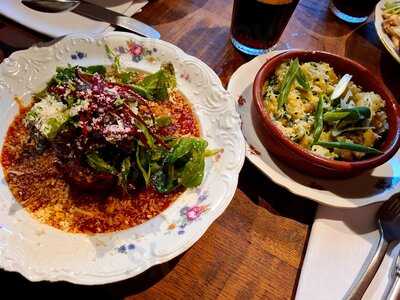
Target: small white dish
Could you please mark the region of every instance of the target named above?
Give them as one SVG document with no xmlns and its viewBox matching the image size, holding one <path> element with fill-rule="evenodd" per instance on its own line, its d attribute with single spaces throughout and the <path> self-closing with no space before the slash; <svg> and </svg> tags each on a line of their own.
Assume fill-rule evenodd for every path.
<svg viewBox="0 0 400 300">
<path fill-rule="evenodd" d="M 242 130 L 247 142 L 246 149 L 246 157 L 258 168 L 273 181 L 277 184 L 286 188 L 294 194 L 313 200 L 323 205 L 347 208 L 358 207 L 389 199 L 391 195 L 400 190 L 400 150 L 391 160 L 370 172 L 349 179 L 341 180 L 334 180 L 315 178 L 302 174 L 282 163 L 270 155 L 256 134 L 252 121 L 250 110 L 252 99 L 252 84 L 256 74 L 263 64 L 270 58 L 279 53 L 274 51 L 269 53 L 255 58 L 251 61 L 241 66 L 232 76 L 228 85 L 228 89 L 233 95 L 237 102 L 239 113 L 242 119 Z"/>
<path fill-rule="evenodd" d="M 383 17 L 382 15 L 383 11 L 382 9 L 384 5 L 387 0 L 382 0 L 376 5 L 375 12 L 375 23 L 374 21 L 376 31 L 380 40 L 389 53 L 392 55 L 395 60 L 400 63 L 400 54 L 395 50 L 394 45 L 392 41 L 389 36 L 385 33 L 382 27 Z"/>
<path fill-rule="evenodd" d="M 84 35 L 69 36 L 50 46 L 32 48 L 14 53 L 0 65 L 0 142 L 1 148 L 9 125 L 18 112 L 18 106 L 13 99 L 16 95 L 23 97 L 24 103 L 29 102 L 32 94 L 43 89 L 50 78 L 54 75 L 57 66 L 111 64 L 105 50 L 105 44 L 121 53 L 121 65 L 147 72 L 156 72 L 163 62 L 171 62 L 175 68 L 178 88 L 191 104 L 200 122 L 202 136 L 207 140 L 211 149 L 223 149 L 223 152 L 207 159 L 204 182 L 195 189 L 188 189 L 162 213 L 143 224 L 118 232 L 90 235 L 67 233 L 38 222 L 15 201 L 4 178 L 2 168 L 0 172 L 0 267 L 6 270 L 19 272 L 31 281 L 57 281 L 61 280 L 88 285 L 109 283 L 133 277 L 154 265 L 168 261 L 187 250 L 200 238 L 215 219 L 221 215 L 232 199 L 236 189 L 239 172 L 245 159 L 245 143 L 240 127 L 240 120 L 232 96 L 223 87 L 217 75 L 202 61 L 185 53 L 177 47 L 164 41 L 142 38 L 132 34 L 114 32 L 96 38 Z"/>
<path fill-rule="evenodd" d="M 23 5 L 21 1 L 11 0 L 0 0 L 0 13 L 9 18 L 23 25 L 36 31 L 49 36 L 55 38 L 70 34 L 78 33 L 95 34 L 99 34 L 106 31 L 112 31 L 114 28 L 107 23 L 93 20 L 79 15 L 72 12 L 54 13 L 44 13 L 32 10 Z M 131 0 L 114 0 L 108 1 L 96 0 L 92 0 L 93 3 L 97 3 L 101 5 L 107 4 L 107 8 L 120 13 L 130 16 L 139 11 L 144 6 L 147 4 L 148 0 L 141 0 L 132 2 Z"/>
</svg>

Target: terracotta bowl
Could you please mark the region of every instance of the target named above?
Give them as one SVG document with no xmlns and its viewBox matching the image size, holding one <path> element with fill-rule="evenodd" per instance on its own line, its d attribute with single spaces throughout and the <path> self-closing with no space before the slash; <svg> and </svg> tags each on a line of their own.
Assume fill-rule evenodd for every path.
<svg viewBox="0 0 400 300">
<path fill-rule="evenodd" d="M 288 165 L 302 172 L 316 176 L 331 177 L 348 177 L 356 175 L 364 171 L 374 168 L 388 161 L 397 151 L 400 145 L 400 110 L 396 100 L 387 87 L 368 70 L 364 67 L 356 62 L 347 58 L 325 52 L 300 50 L 290 50 L 274 57 L 266 62 L 261 68 L 256 75 L 253 87 L 252 116 L 253 122 L 257 133 L 267 150 Z M 352 81 L 356 84 L 362 87 L 363 91 L 373 91 L 381 96 L 386 103 L 386 111 L 388 118 L 389 129 L 384 140 L 380 146 L 380 150 L 384 153 L 374 156 L 370 156 L 365 159 L 353 162 L 331 160 L 316 155 L 293 142 L 282 133 L 272 121 L 263 104 L 262 89 L 264 82 L 273 74 L 275 70 L 282 62 L 296 57 L 302 62 L 313 61 L 320 62 L 325 62 L 331 65 L 337 74 L 343 74 L 347 73 L 352 75 Z"/>
</svg>

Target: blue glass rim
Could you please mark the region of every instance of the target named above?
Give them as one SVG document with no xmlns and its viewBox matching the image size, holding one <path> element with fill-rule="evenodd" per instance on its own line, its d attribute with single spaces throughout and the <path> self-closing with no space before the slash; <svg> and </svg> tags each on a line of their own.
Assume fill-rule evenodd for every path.
<svg viewBox="0 0 400 300">
<path fill-rule="evenodd" d="M 265 49 L 253 48 L 245 45 L 239 42 L 233 37 L 231 35 L 231 41 L 235 48 L 244 53 L 252 56 L 256 56 L 264 54 L 268 52 L 269 50 L 270 49 Z"/>
<path fill-rule="evenodd" d="M 346 22 L 354 24 L 359 24 L 365 22 L 368 18 L 370 16 L 360 17 L 354 17 L 345 13 L 341 11 L 331 2 L 330 3 L 329 8 L 334 15 L 340 19 Z"/>
</svg>

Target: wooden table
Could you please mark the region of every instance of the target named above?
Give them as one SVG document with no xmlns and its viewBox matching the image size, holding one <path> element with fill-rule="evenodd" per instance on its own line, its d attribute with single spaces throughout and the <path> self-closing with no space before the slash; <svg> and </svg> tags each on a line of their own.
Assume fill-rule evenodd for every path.
<svg viewBox="0 0 400 300">
<path fill-rule="evenodd" d="M 239 186 L 231 204 L 223 215 L 212 225 L 204 236 L 187 252 L 167 263 L 157 266 L 134 278 L 118 283 L 93 287 L 86 287 L 63 283 L 30 283 L 18 274 L 0 271 L 0 279 L 3 295 L 8 288 L 14 297 L 21 291 L 28 289 L 31 297 L 35 294 L 60 296 L 99 299 L 105 298 L 172 299 L 245 299 L 252 298 L 275 299 L 286 299 L 294 297 L 310 230 L 317 205 L 311 201 L 295 196 L 273 183 L 247 161 L 240 175 Z M 154 0 L 138 15 L 139 19 L 156 27 L 162 33 L 162 38 L 177 45 L 190 54 L 198 57 L 214 69 L 226 87 L 232 73 L 242 64 L 251 59 L 235 50 L 228 39 L 233 0 Z M 278 47 L 290 48 L 320 49 L 349 57 L 358 61 L 380 76 L 396 96 L 400 95 L 398 76 L 400 67 L 383 48 L 378 39 L 372 21 L 357 27 L 341 23 L 327 9 L 328 1 L 312 0 L 303 0 L 299 5 L 281 39 Z M 0 60 L 17 49 L 23 49 L 48 38 L 31 31 L 0 16 Z"/>
</svg>

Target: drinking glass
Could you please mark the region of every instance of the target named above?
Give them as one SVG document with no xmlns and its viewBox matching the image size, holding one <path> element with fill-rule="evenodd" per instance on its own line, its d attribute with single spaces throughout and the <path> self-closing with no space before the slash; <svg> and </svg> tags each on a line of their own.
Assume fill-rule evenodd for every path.
<svg viewBox="0 0 400 300">
<path fill-rule="evenodd" d="M 279 39 L 297 5 L 298 0 L 234 0 L 231 28 L 231 40 L 234 46 L 239 50 L 250 55 L 259 55 L 265 53 L 275 45 Z"/>
<path fill-rule="evenodd" d="M 333 13 L 340 19 L 346 22 L 351 23 L 362 23 L 366 21 L 374 9 L 379 0 L 331 0 L 330 4 L 330 8 Z"/>
</svg>

